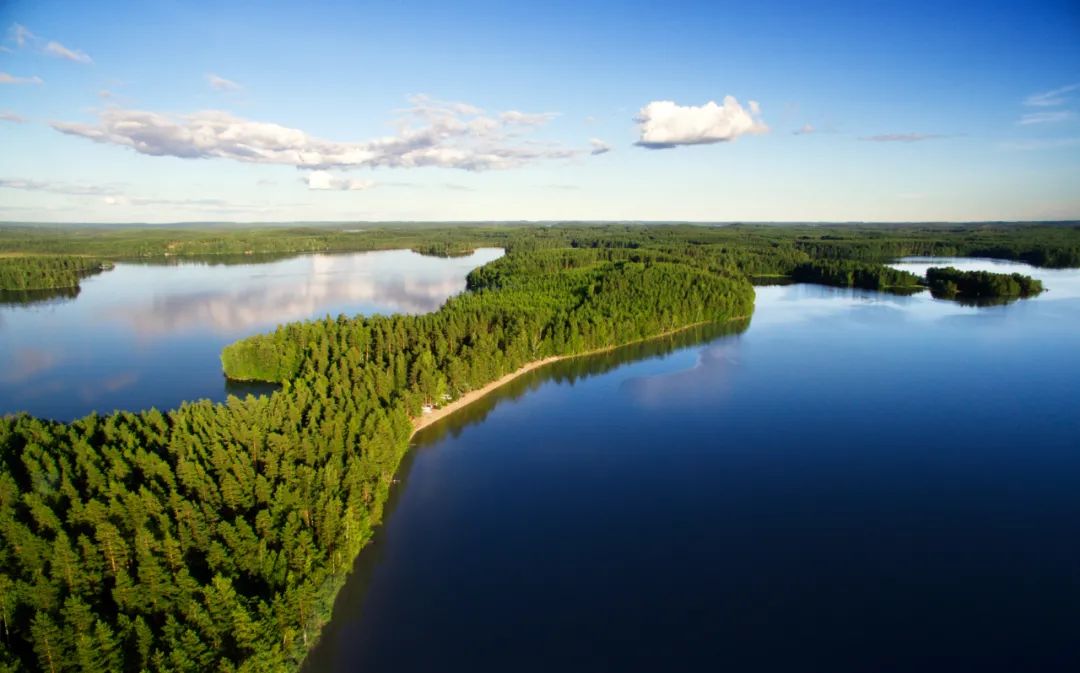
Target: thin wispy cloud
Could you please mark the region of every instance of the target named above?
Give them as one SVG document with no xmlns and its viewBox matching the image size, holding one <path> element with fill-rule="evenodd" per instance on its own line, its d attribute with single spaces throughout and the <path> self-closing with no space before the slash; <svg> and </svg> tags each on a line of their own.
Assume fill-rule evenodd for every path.
<svg viewBox="0 0 1080 673">
<path fill-rule="evenodd" d="M 35 34 L 22 24 L 13 24 L 9 31 L 10 38 L 19 48 L 34 47 L 44 54 L 82 64 L 92 64 L 93 60 L 87 53 L 81 50 L 68 47 L 55 40 L 43 38 Z"/>
<path fill-rule="evenodd" d="M 1075 91 L 1080 90 L 1080 83 L 1074 83 L 1041 93 L 1032 94 L 1025 99 L 1024 106 L 1043 107 L 1063 105 L 1067 99 L 1067 95 Z"/>
<path fill-rule="evenodd" d="M 34 34 L 24 26 L 16 23 L 11 26 L 9 32 L 16 45 L 21 48 L 31 41 L 35 38 Z"/>
<path fill-rule="evenodd" d="M 1055 111 L 1027 113 L 1026 112 L 1017 123 L 1020 125 L 1029 125 L 1053 123 L 1066 121 L 1075 117 L 1075 113 L 1068 110 L 1059 110 Z"/>
<path fill-rule="evenodd" d="M 241 85 L 233 81 L 212 73 L 206 74 L 206 79 L 211 88 L 216 91 L 223 92 L 233 92 L 238 91 L 243 88 Z"/>
<path fill-rule="evenodd" d="M 792 132 L 793 135 L 807 135 L 815 133 L 816 131 L 815 127 L 808 123 Z"/>
<path fill-rule="evenodd" d="M 641 108 L 635 120 L 638 124 L 640 136 L 636 145 L 649 149 L 666 149 L 684 145 L 712 144 L 731 141 L 745 134 L 758 134 L 768 132 L 768 127 L 762 120 L 757 102 L 750 100 L 746 109 L 732 96 L 726 96 L 721 104 L 711 101 L 701 106 L 681 106 L 672 101 L 654 101 Z"/>
<path fill-rule="evenodd" d="M 93 62 L 90 56 L 81 50 L 74 49 L 70 49 L 55 41 L 50 41 L 44 48 L 45 53 L 74 62 L 85 64 L 92 64 Z"/>
<path fill-rule="evenodd" d="M 0 188 L 43 192 L 75 196 L 109 196 L 121 194 L 121 188 L 116 185 L 98 185 L 78 184 L 45 180 L 10 178 L 0 178 Z"/>
<path fill-rule="evenodd" d="M 209 198 L 177 199 L 121 195 L 104 196 L 100 202 L 108 206 L 161 207 L 170 207 L 201 212 L 243 212 L 272 210 L 278 206 L 264 204 L 250 204 L 233 202 L 223 199 Z"/>
<path fill-rule="evenodd" d="M 2 110 L 0 113 L 0 120 L 15 123 L 23 123 L 27 122 L 27 119 L 12 111 L 8 110 Z"/>
<path fill-rule="evenodd" d="M 1044 139 L 1017 141 L 1012 141 L 1000 144 L 1002 149 L 1011 150 L 1026 151 L 1047 150 L 1080 147 L 1080 137 L 1070 137 L 1068 138 Z"/>
<path fill-rule="evenodd" d="M 948 138 L 949 135 L 928 133 L 894 133 L 890 134 L 882 134 L 871 136 L 861 137 L 860 140 L 870 142 L 899 143 L 911 143 L 931 140 Z"/>
<path fill-rule="evenodd" d="M 129 147 L 140 154 L 195 159 L 220 158 L 249 163 L 283 165 L 312 170 L 360 168 L 403 168 L 436 167 L 478 171 L 515 168 L 543 161 L 576 158 L 587 151 L 558 144 L 517 139 L 520 132 L 537 127 L 548 113 L 532 114 L 515 112 L 491 114 L 465 103 L 438 101 L 424 96 L 411 97 L 412 106 L 399 112 L 394 135 L 362 141 L 335 141 L 316 138 L 299 129 L 241 118 L 224 111 L 202 111 L 178 117 L 148 111 L 112 108 L 100 111 L 96 123 L 52 122 L 56 131 L 100 143 Z"/>
<path fill-rule="evenodd" d="M 527 113 L 515 110 L 509 110 L 499 114 L 500 120 L 508 124 L 514 124 L 526 126 L 541 126 L 546 124 L 558 116 L 558 113 L 553 113 L 549 112 L 543 113 Z"/>
<path fill-rule="evenodd" d="M 44 83 L 44 80 L 37 76 L 24 77 L 12 75 L 6 72 L 0 72 L 0 84 L 10 84 L 14 85 L 27 84 L 39 85 Z"/>
<path fill-rule="evenodd" d="M 609 152 L 612 150 L 611 146 L 602 140 L 593 137 L 590 141 L 591 149 L 590 154 L 595 156 L 604 154 Z"/>
</svg>

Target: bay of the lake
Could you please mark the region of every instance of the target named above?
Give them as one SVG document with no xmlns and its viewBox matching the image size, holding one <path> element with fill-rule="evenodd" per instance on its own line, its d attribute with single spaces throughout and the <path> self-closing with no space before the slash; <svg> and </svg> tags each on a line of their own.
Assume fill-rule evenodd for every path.
<svg viewBox="0 0 1080 673">
<path fill-rule="evenodd" d="M 405 250 L 341 254 L 312 254 L 272 260 L 229 258 L 176 262 L 171 264 L 122 262 L 109 271 L 82 280 L 79 293 L 64 292 L 33 302 L 0 301 L 0 413 L 24 412 L 66 421 L 94 411 L 172 409 L 184 401 L 205 398 L 221 402 L 230 393 L 264 392 L 267 387 L 227 383 L 222 374 L 220 356 L 223 346 L 249 335 L 273 330 L 278 324 L 341 314 L 420 313 L 435 310 L 451 295 L 464 290 L 467 272 L 502 255 L 501 249 L 480 249 L 470 256 L 454 258 L 427 257 Z"/>
</svg>

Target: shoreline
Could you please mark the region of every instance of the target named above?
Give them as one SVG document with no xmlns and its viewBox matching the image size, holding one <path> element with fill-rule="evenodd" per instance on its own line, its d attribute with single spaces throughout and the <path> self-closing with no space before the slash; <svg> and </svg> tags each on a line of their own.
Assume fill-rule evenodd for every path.
<svg viewBox="0 0 1080 673">
<path fill-rule="evenodd" d="M 665 337 L 697 327 L 715 322 L 727 322 L 744 319 L 750 316 L 737 316 L 721 321 L 700 321 L 644 338 L 570 355 L 551 356 L 530 362 L 515 370 L 475 390 L 470 391 L 461 397 L 444 406 L 434 409 L 429 413 L 410 419 L 414 429 L 409 438 L 410 442 L 419 431 L 469 405 L 509 382 L 531 371 L 555 362 L 607 352 L 618 348 Z"/>
</svg>

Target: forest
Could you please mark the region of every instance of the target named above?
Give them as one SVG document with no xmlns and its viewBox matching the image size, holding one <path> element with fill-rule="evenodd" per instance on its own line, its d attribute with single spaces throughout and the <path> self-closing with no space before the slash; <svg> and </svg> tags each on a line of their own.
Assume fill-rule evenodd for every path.
<svg viewBox="0 0 1080 673">
<path fill-rule="evenodd" d="M 223 262 L 251 255 L 355 245 L 355 249 L 501 246 L 507 255 L 468 274 L 468 290 L 425 316 L 341 316 L 291 324 L 231 344 L 220 355 L 229 378 L 279 382 L 280 391 L 217 404 L 198 399 L 171 411 L 117 412 L 59 424 L 21 414 L 0 418 L 0 671 L 296 671 L 329 617 L 334 597 L 379 520 L 398 465 L 408 448 L 415 419 L 426 405 L 441 406 L 537 359 L 588 353 L 702 324 L 745 325 L 754 308 L 754 275 L 795 276 L 829 284 L 889 290 L 910 287 L 916 279 L 881 263 L 903 254 L 962 254 L 995 246 L 1013 259 L 1080 260 L 1080 227 L 1072 226 L 936 228 L 583 225 L 560 226 L 389 227 L 357 232 L 336 229 L 194 230 L 114 230 L 71 234 L 49 230 L 25 238 L 0 229 L 0 253 L 70 253 L 76 248 L 104 259 L 219 253 Z M 31 265 L 47 258 L 23 256 L 18 264 Z"/>
<path fill-rule="evenodd" d="M 35 255 L 31 256 L 0 256 L 0 291 L 28 291 L 78 288 L 81 278 L 110 269 L 112 263 L 90 258 L 66 255 Z"/>
<path fill-rule="evenodd" d="M 984 299 L 1013 298 L 1023 298 L 1040 294 L 1043 290 L 1042 282 L 1029 276 L 1017 273 L 1006 274 L 981 271 L 961 271 L 951 267 L 929 268 L 926 276 L 928 284 L 935 297 L 948 298 L 962 297 Z"/>
</svg>

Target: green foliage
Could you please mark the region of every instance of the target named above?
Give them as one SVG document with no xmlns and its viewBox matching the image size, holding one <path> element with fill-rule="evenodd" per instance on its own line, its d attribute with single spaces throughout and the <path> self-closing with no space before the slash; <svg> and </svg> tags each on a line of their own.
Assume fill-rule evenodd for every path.
<svg viewBox="0 0 1080 673">
<path fill-rule="evenodd" d="M 413 246 L 412 251 L 423 255 L 447 258 L 454 257 L 462 257 L 472 255 L 475 249 L 461 242 L 447 241 L 441 241 L 423 245 Z"/>
<path fill-rule="evenodd" d="M 830 260 L 819 260 L 800 264 L 794 269 L 791 275 L 795 281 L 842 287 L 855 287 L 880 291 L 899 290 L 908 290 L 919 287 L 920 278 L 916 275 L 906 271 L 897 270 L 882 264 L 878 264 L 845 260 L 834 261 Z"/>
<path fill-rule="evenodd" d="M 30 291 L 78 288 L 80 278 L 111 268 L 111 264 L 94 259 L 73 256 L 32 255 L 0 257 L 0 291 Z"/>
<path fill-rule="evenodd" d="M 570 249 L 511 253 L 470 277 L 473 288 L 430 315 L 339 318 L 289 325 L 226 347 L 221 360 L 230 376 L 283 381 L 283 389 L 267 397 L 189 403 L 172 412 L 120 413 L 62 424 L 20 416 L 0 420 L 0 613 L 5 629 L 0 665 L 52 671 L 240 671 L 295 670 L 329 616 L 332 599 L 380 516 L 387 492 L 423 404 L 443 404 L 541 357 L 579 353 L 632 341 L 696 323 L 750 315 L 754 292 L 748 280 L 620 247 L 604 251 Z"/>
<path fill-rule="evenodd" d="M 429 315 L 330 318 L 291 325 L 229 345 L 221 355 L 229 377 L 281 382 L 282 389 L 266 397 L 188 403 L 173 411 L 92 415 L 65 425 L 20 415 L 0 419 L 0 670 L 97 671 L 293 671 L 329 618 L 333 597 L 380 518 L 388 490 L 423 404 L 443 405 L 537 359 L 599 350 L 693 325 L 749 316 L 753 306 L 752 275 L 794 276 L 807 281 L 882 289 L 913 285 L 913 276 L 880 265 L 884 259 L 907 254 L 974 254 L 989 250 L 1043 264 L 1073 260 L 1080 236 L 1075 226 L 929 228 L 925 227 L 597 226 L 570 224 L 550 227 L 409 227 L 229 229 L 63 230 L 0 227 L 0 250 L 67 253 L 80 249 L 105 257 L 214 254 L 220 262 L 249 261 L 254 254 L 412 247 L 431 255 L 487 245 L 504 247 L 506 256 L 469 274 L 468 290 Z M 941 277 L 965 293 L 964 278 Z"/>
<path fill-rule="evenodd" d="M 1041 281 L 1019 273 L 1003 274 L 980 271 L 961 271 L 951 267 L 931 268 L 927 270 L 927 281 L 935 297 L 952 298 L 959 296 L 978 299 L 1023 298 L 1036 295 L 1044 291 Z"/>
</svg>

